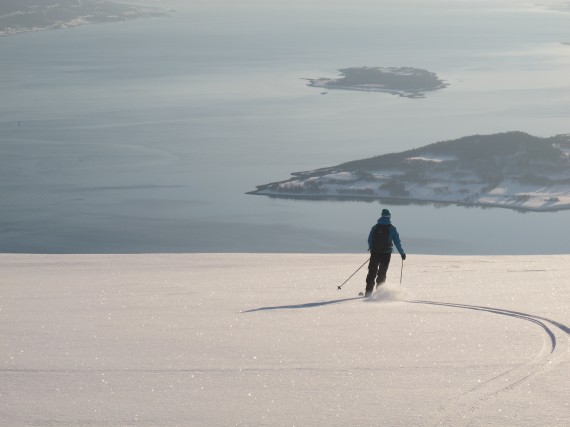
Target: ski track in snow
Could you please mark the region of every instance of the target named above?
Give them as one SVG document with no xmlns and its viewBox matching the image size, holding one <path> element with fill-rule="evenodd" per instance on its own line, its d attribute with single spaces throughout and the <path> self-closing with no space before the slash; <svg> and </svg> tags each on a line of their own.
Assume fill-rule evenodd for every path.
<svg viewBox="0 0 570 427">
<path fill-rule="evenodd" d="M 392 286 L 381 286 L 370 298 L 354 297 L 294 305 L 263 307 L 241 312 L 246 313 L 269 310 L 296 309 L 311 308 L 363 299 L 365 303 L 382 303 L 399 302 L 428 305 L 469 310 L 510 317 L 533 323 L 540 327 L 545 335 L 544 344 L 533 358 L 485 381 L 476 386 L 454 397 L 440 407 L 432 416 L 426 425 L 433 426 L 467 426 L 486 402 L 503 393 L 507 392 L 520 384 L 525 380 L 554 368 L 567 359 L 570 352 L 570 327 L 554 320 L 522 312 L 498 308 L 455 303 L 417 300 L 408 299 L 413 297 L 408 291 Z"/>
<path fill-rule="evenodd" d="M 497 308 L 460 304 L 417 300 L 415 301 L 405 301 L 413 304 L 421 304 L 472 310 L 511 317 L 534 323 L 542 329 L 545 335 L 544 345 L 532 359 L 483 382 L 477 386 L 466 391 L 442 405 L 432 417 L 427 425 L 434 426 L 465 426 L 469 424 L 476 413 L 485 403 L 500 394 L 507 392 L 520 384 L 525 380 L 554 368 L 567 359 L 570 349 L 568 337 L 570 333 L 570 327 L 550 319 L 521 312 Z"/>
<path fill-rule="evenodd" d="M 507 426 L 564 426 L 568 425 L 568 365 L 570 361 L 570 333 L 568 273 L 570 256 L 520 257 L 466 257 L 418 256 L 408 271 L 409 286 L 398 285 L 398 271 L 368 299 L 356 296 L 364 280 L 347 294 L 335 291 L 331 281 L 362 262 L 360 255 L 203 254 L 161 255 L 5 255 L 0 256 L 2 297 L 0 301 L 2 399 L 0 425 L 280 425 Z M 387 326 L 370 342 L 367 330 L 353 331 L 367 321 L 372 328 L 385 320 Z M 217 291 L 220 282 L 231 285 Z M 227 398 L 217 401 L 221 390 Z"/>
</svg>

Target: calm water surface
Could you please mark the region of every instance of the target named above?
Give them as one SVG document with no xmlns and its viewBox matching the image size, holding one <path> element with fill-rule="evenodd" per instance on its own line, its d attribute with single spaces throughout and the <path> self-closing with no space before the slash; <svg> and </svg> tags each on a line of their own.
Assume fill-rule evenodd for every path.
<svg viewBox="0 0 570 427">
<path fill-rule="evenodd" d="M 413 2 L 322 2 L 315 0 L 304 2 L 252 2 L 237 6 L 229 2 L 161 2 L 177 11 L 169 17 L 0 38 L 0 252 L 366 252 L 366 236 L 384 206 L 390 209 L 408 253 L 455 254 L 501 254 L 568 253 L 570 249 L 570 212 L 522 214 L 511 210 L 350 202 L 319 202 L 280 200 L 244 195 L 258 184 L 285 179 L 291 172 L 318 168 L 468 135 L 518 130 L 541 136 L 570 132 L 570 79 L 570 48 L 560 42 L 570 41 L 570 14 L 517 6 L 517 2 Z M 385 94 L 339 91 L 321 95 L 319 89 L 307 87 L 302 78 L 334 77 L 337 69 L 352 66 L 410 66 L 434 71 L 451 86 L 417 101 Z"/>
</svg>

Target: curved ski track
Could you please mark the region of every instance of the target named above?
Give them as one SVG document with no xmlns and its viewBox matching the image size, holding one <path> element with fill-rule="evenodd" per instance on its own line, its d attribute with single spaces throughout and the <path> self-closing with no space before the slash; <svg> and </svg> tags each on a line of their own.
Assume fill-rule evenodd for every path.
<svg viewBox="0 0 570 427">
<path fill-rule="evenodd" d="M 570 353 L 569 339 L 570 327 L 550 319 L 521 312 L 489 307 L 429 301 L 406 301 L 410 303 L 431 305 L 473 310 L 511 317 L 534 323 L 542 329 L 545 335 L 545 343 L 535 356 L 530 360 L 485 381 L 453 398 L 441 406 L 435 414 L 429 419 L 428 426 L 467 426 L 485 402 L 502 393 L 509 391 L 525 380 L 554 368 L 567 358 Z"/>
</svg>

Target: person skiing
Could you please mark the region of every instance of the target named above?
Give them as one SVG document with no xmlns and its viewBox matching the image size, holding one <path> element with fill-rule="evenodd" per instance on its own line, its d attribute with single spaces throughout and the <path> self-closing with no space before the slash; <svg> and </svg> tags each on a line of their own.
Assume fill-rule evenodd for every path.
<svg viewBox="0 0 570 427">
<path fill-rule="evenodd" d="M 373 226 L 368 237 L 368 246 L 371 254 L 368 269 L 368 274 L 366 278 L 366 286 L 365 297 L 371 297 L 376 282 L 377 287 L 381 285 L 385 282 L 388 268 L 394 244 L 401 256 L 402 260 L 406 260 L 406 255 L 402 247 L 399 235 L 396 227 L 391 224 L 391 212 L 387 209 L 383 209 L 376 225 Z"/>
</svg>

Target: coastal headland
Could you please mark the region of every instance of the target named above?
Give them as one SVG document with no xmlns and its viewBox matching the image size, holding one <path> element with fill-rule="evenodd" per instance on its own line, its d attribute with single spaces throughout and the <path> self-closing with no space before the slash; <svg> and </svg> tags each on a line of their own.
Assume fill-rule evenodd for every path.
<svg viewBox="0 0 570 427">
<path fill-rule="evenodd" d="M 256 190 L 248 193 L 282 198 L 348 200 L 388 200 L 401 203 L 429 203 L 508 208 L 524 211 L 550 211 L 570 209 L 570 136 L 560 135 L 548 138 L 540 138 L 521 132 L 508 132 L 491 135 L 474 135 L 450 141 L 445 141 L 398 153 L 387 154 L 311 171 L 292 173 L 291 179 L 257 186 Z"/>
</svg>

